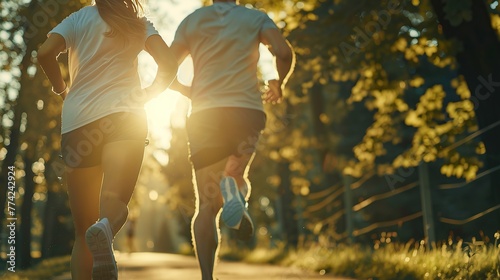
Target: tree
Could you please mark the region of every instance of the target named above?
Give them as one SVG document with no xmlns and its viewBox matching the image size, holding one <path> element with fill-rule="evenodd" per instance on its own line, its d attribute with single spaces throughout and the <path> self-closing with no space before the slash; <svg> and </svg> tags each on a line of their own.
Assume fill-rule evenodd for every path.
<svg viewBox="0 0 500 280">
<path fill-rule="evenodd" d="M 458 65 L 458 71 L 464 78 L 471 94 L 470 99 L 474 104 L 474 110 L 480 130 L 484 130 L 481 139 L 485 145 L 487 167 L 492 168 L 500 166 L 500 146 L 497 141 L 500 137 L 500 113 L 498 109 L 500 105 L 500 96 L 498 92 L 500 84 L 500 54 L 496 51 L 500 48 L 499 33 L 493 27 L 490 13 L 485 2 L 468 0 L 454 1 L 431 0 L 443 33 L 446 38 L 454 42 L 458 47 L 456 58 Z M 494 172 L 491 179 L 492 202 L 500 205 L 500 190 L 496 183 L 500 177 L 500 172 Z"/>
<path fill-rule="evenodd" d="M 34 194 L 40 194 L 35 197 L 45 197 L 55 191 L 61 191 L 59 179 L 61 169 L 54 168 L 46 164 L 57 162 L 59 153 L 60 129 L 59 122 L 62 102 L 55 96 L 49 93 L 49 85 L 43 73 L 37 69 L 35 57 L 36 51 L 41 43 L 45 40 L 47 32 L 65 17 L 82 6 L 86 1 L 69 2 L 64 0 L 53 0 L 44 2 L 32 1 L 21 3 L 12 0 L 1 4 L 2 16 L 7 19 L 3 23 L 8 38 L 1 37 L 1 54 L 9 58 L 2 65 L 2 74 L 8 77 L 8 82 L 2 84 L 2 103 L 7 105 L 4 108 L 3 123 L 8 125 L 2 127 L 2 146 L 6 153 L 2 165 L 2 175 L 0 181 L 4 185 L 7 167 L 15 165 L 18 169 L 18 196 L 17 204 L 20 209 L 17 213 L 20 219 L 18 244 L 23 244 L 19 248 L 19 268 L 31 266 L 31 250 L 32 228 L 35 223 L 33 218 L 34 212 L 40 213 L 41 209 L 33 206 Z M 1 192 L 0 205 L 5 209 L 5 192 Z M 57 225 L 59 220 L 57 216 L 50 215 Z M 5 212 L 1 211 L 1 217 L 4 221 Z M 46 240 L 53 240 L 53 238 L 45 236 Z M 65 252 L 69 252 L 68 245 Z"/>
</svg>

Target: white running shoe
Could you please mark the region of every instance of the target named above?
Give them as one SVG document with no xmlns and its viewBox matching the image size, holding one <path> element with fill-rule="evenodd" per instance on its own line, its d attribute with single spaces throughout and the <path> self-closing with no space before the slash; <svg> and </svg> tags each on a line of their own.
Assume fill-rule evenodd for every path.
<svg viewBox="0 0 500 280">
<path fill-rule="evenodd" d="M 86 243 L 93 257 L 93 263 L 92 280 L 114 280 L 118 279 L 118 270 L 114 256 L 113 249 L 113 236 L 110 224 L 107 218 L 103 218 L 98 222 L 88 228 L 86 232 Z"/>
</svg>

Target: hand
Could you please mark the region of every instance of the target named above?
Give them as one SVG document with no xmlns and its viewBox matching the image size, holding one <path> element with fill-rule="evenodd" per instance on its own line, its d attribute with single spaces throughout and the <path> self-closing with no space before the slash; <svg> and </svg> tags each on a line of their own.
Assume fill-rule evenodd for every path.
<svg viewBox="0 0 500 280">
<path fill-rule="evenodd" d="M 282 100 L 283 95 L 282 90 L 282 86 L 279 80 L 270 80 L 266 83 L 268 83 L 267 89 L 263 96 L 264 102 L 267 103 L 271 103 L 273 104 L 280 103 Z"/>
</svg>

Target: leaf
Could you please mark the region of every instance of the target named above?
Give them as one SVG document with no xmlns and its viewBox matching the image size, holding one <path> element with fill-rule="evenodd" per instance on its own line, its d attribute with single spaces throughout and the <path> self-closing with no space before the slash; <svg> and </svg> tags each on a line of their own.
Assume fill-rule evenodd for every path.
<svg viewBox="0 0 500 280">
<path fill-rule="evenodd" d="M 410 86 L 415 87 L 419 87 L 423 85 L 425 81 L 422 77 L 418 76 L 414 78 L 410 81 Z"/>
</svg>

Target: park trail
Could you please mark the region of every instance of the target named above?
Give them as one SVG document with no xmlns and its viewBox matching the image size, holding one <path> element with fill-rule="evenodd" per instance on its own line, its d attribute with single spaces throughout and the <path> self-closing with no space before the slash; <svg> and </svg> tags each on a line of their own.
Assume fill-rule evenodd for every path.
<svg viewBox="0 0 500 280">
<path fill-rule="evenodd" d="M 148 253 L 144 252 L 131 254 L 116 252 L 116 258 L 119 268 L 119 280 L 200 280 L 201 278 L 197 262 L 195 257 L 179 255 L 159 253 Z M 218 280 L 321 280 L 353 280 L 347 278 L 337 277 L 304 271 L 297 268 L 286 267 L 271 265 L 248 264 L 239 262 L 232 262 L 222 261 L 216 267 L 215 274 Z M 68 272 L 52 279 L 56 280 L 71 280 L 70 273 Z"/>
</svg>

